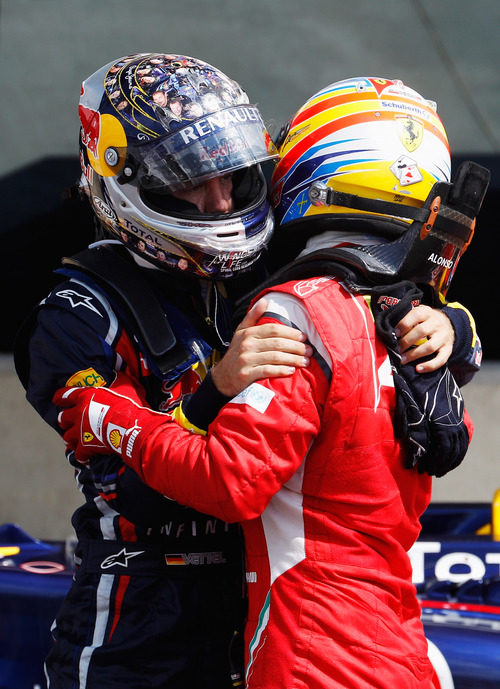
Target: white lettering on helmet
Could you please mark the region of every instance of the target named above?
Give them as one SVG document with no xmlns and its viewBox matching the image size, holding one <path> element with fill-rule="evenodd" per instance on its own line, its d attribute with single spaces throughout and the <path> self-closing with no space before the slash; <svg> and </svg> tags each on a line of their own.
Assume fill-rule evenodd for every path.
<svg viewBox="0 0 500 689">
<path fill-rule="evenodd" d="M 104 201 L 97 196 L 93 196 L 93 200 L 96 211 L 102 216 L 110 220 L 115 222 L 117 221 L 117 217 L 113 209 L 108 206 Z"/>
<path fill-rule="evenodd" d="M 123 224 L 126 229 L 129 230 L 149 244 L 155 244 L 160 247 L 162 246 L 158 238 L 154 235 L 135 225 L 126 218 L 123 218 Z"/>
<path fill-rule="evenodd" d="M 251 121 L 259 121 L 259 117 L 257 108 L 241 107 L 227 109 L 200 119 L 192 125 L 185 127 L 179 132 L 185 144 L 189 143 L 224 128 L 229 125 Z"/>
<path fill-rule="evenodd" d="M 439 266 L 449 269 L 453 268 L 454 263 L 452 259 L 447 259 L 432 252 L 428 258 L 428 262 L 429 261 Z"/>
</svg>

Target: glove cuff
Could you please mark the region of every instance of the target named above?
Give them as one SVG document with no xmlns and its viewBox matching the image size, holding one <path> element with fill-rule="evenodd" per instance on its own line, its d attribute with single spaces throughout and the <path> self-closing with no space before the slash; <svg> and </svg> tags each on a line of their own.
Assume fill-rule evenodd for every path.
<svg viewBox="0 0 500 689">
<path fill-rule="evenodd" d="M 88 441 L 84 436 L 83 443 L 87 447 L 98 440 L 112 451 L 120 455 L 125 461 L 135 459 L 140 452 L 141 440 L 170 419 L 169 415 L 154 411 L 138 405 L 130 399 L 110 390 L 106 390 L 107 395 L 113 394 L 114 398 L 111 405 L 109 396 L 100 401 L 99 397 L 103 395 L 102 391 L 97 392 L 89 403 L 87 412 L 88 416 L 89 436 Z"/>
</svg>

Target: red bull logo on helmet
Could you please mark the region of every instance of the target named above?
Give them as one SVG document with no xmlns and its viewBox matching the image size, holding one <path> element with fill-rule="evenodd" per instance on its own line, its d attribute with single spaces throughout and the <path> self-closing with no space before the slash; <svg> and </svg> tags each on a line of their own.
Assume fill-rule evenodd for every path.
<svg viewBox="0 0 500 689">
<path fill-rule="evenodd" d="M 78 109 L 81 126 L 81 152 L 83 151 L 82 169 L 88 180 L 92 182 L 92 173 L 91 168 L 101 176 L 113 176 L 120 173 L 126 157 L 115 154 L 126 147 L 127 139 L 123 126 L 113 114 L 102 112 L 100 104 L 102 98 L 93 85 L 94 75 L 91 79 L 86 81 L 82 84 L 80 100 Z M 114 158 L 106 158 L 105 151 L 113 147 Z"/>
<path fill-rule="evenodd" d="M 82 127 L 82 142 L 88 149 L 92 153 L 94 157 L 98 157 L 98 148 L 101 126 L 101 120 L 100 113 L 96 110 L 80 104 L 79 107 L 79 115 Z"/>
</svg>

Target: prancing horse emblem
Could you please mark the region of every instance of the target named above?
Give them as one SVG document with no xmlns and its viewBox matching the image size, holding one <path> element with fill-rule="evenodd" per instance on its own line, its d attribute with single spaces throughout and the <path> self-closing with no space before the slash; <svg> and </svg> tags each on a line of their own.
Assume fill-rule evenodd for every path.
<svg viewBox="0 0 500 689">
<path fill-rule="evenodd" d="M 424 128 L 422 124 L 410 117 L 406 117 L 402 118 L 398 118 L 399 132 L 400 139 L 403 145 L 409 152 L 413 152 L 421 145 L 423 138 Z"/>
</svg>

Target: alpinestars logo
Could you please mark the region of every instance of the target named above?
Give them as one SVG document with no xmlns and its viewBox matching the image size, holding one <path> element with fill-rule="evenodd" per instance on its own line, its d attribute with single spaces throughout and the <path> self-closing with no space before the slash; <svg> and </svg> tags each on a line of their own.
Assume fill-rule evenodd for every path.
<svg viewBox="0 0 500 689">
<path fill-rule="evenodd" d="M 93 297 L 89 296 L 80 294 L 76 291 L 70 289 L 61 290 L 55 293 L 59 298 L 67 299 L 70 303 L 72 308 L 75 308 L 79 306 L 82 306 L 96 313 L 102 317 L 102 315 L 96 307 L 91 303 Z"/>
<path fill-rule="evenodd" d="M 139 551 L 127 552 L 125 546 L 122 550 L 105 558 L 100 565 L 101 569 L 107 569 L 114 566 L 120 566 L 126 568 L 128 567 L 128 560 L 139 555 L 144 553 L 144 551 Z"/>
</svg>

